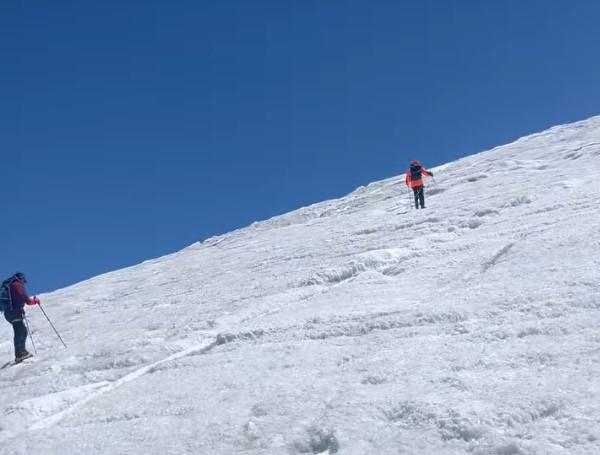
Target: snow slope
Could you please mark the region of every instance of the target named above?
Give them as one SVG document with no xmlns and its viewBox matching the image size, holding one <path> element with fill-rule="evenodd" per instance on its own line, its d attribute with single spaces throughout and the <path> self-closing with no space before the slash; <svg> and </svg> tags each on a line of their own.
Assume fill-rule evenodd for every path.
<svg viewBox="0 0 600 455">
<path fill-rule="evenodd" d="M 36 307 L 29 311 L 39 354 L 32 363 L 0 370 L 0 444 L 2 454 L 353 454 L 460 454 L 493 455 L 600 454 L 600 300 L 599 291 L 600 116 L 578 123 L 558 127 L 434 169 L 437 180 L 427 187 L 427 210 L 412 210 L 401 176 L 374 183 L 338 200 L 327 201 L 193 245 L 179 252 L 98 277 L 42 297 L 45 307 L 70 347 L 65 351 Z M 13 356 L 10 325 L 0 324 L 0 355 L 8 360 Z"/>
</svg>

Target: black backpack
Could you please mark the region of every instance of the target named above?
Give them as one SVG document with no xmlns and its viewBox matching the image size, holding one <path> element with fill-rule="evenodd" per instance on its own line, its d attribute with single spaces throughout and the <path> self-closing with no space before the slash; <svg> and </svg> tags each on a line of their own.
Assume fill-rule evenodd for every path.
<svg viewBox="0 0 600 455">
<path fill-rule="evenodd" d="M 411 176 L 411 180 L 418 180 L 422 178 L 422 166 L 417 164 L 411 164 L 410 168 Z"/>
<path fill-rule="evenodd" d="M 14 280 L 14 276 L 10 278 L 3 281 L 0 287 L 0 313 L 3 313 L 7 311 L 12 310 L 12 303 L 11 299 L 10 286 Z"/>
</svg>

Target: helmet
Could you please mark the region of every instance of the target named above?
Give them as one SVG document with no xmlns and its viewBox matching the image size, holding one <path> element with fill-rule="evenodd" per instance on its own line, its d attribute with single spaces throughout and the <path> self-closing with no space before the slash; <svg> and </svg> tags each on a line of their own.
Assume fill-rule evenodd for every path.
<svg viewBox="0 0 600 455">
<path fill-rule="evenodd" d="M 420 164 L 418 160 L 414 160 L 410 163 L 413 164 Z"/>
<path fill-rule="evenodd" d="M 27 283 L 27 281 L 24 273 L 20 272 L 16 272 L 14 276 L 15 278 L 20 280 L 24 283 Z"/>
</svg>

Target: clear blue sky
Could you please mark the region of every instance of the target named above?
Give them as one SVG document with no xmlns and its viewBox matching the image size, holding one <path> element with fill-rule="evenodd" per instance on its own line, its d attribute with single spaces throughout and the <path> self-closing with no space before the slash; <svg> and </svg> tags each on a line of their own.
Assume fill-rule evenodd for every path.
<svg viewBox="0 0 600 455">
<path fill-rule="evenodd" d="M 342 196 L 358 186 L 404 172 L 410 160 L 417 158 L 429 167 L 493 147 L 556 124 L 580 120 L 600 113 L 599 1 L 352 0 L 86 1 L 12 1 L 0 3 L 0 185 L 4 208 L 0 226 L 0 272 L 3 278 L 20 269 L 28 274 L 31 292 L 49 291 L 103 273 L 176 251 L 197 241 L 322 200 Z"/>
</svg>

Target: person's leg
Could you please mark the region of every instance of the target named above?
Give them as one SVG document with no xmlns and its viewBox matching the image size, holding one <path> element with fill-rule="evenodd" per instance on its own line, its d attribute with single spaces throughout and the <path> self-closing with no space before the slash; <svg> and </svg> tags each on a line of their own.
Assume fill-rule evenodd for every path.
<svg viewBox="0 0 600 455">
<path fill-rule="evenodd" d="M 14 335 L 15 353 L 15 357 L 19 357 L 27 353 L 26 346 L 26 341 L 28 333 L 25 325 L 22 319 L 13 322 Z"/>
<path fill-rule="evenodd" d="M 4 316 L 7 322 L 10 323 L 13 328 L 13 340 L 14 344 L 15 358 L 18 356 L 18 352 L 17 348 L 18 340 L 17 331 L 13 323 L 14 315 L 9 311 L 8 311 L 4 313 Z"/>
<path fill-rule="evenodd" d="M 422 185 L 419 189 L 419 199 L 421 208 L 425 208 L 424 195 L 424 188 Z"/>
<path fill-rule="evenodd" d="M 14 340 L 15 358 L 19 357 L 26 353 L 26 341 L 28 333 L 25 325 L 23 320 L 23 316 L 19 315 L 11 314 L 9 311 L 4 314 L 6 320 L 12 325 L 14 334 Z"/>
<path fill-rule="evenodd" d="M 415 203 L 415 208 L 418 209 L 419 209 L 419 201 L 418 188 L 413 188 L 414 197 Z"/>
</svg>

